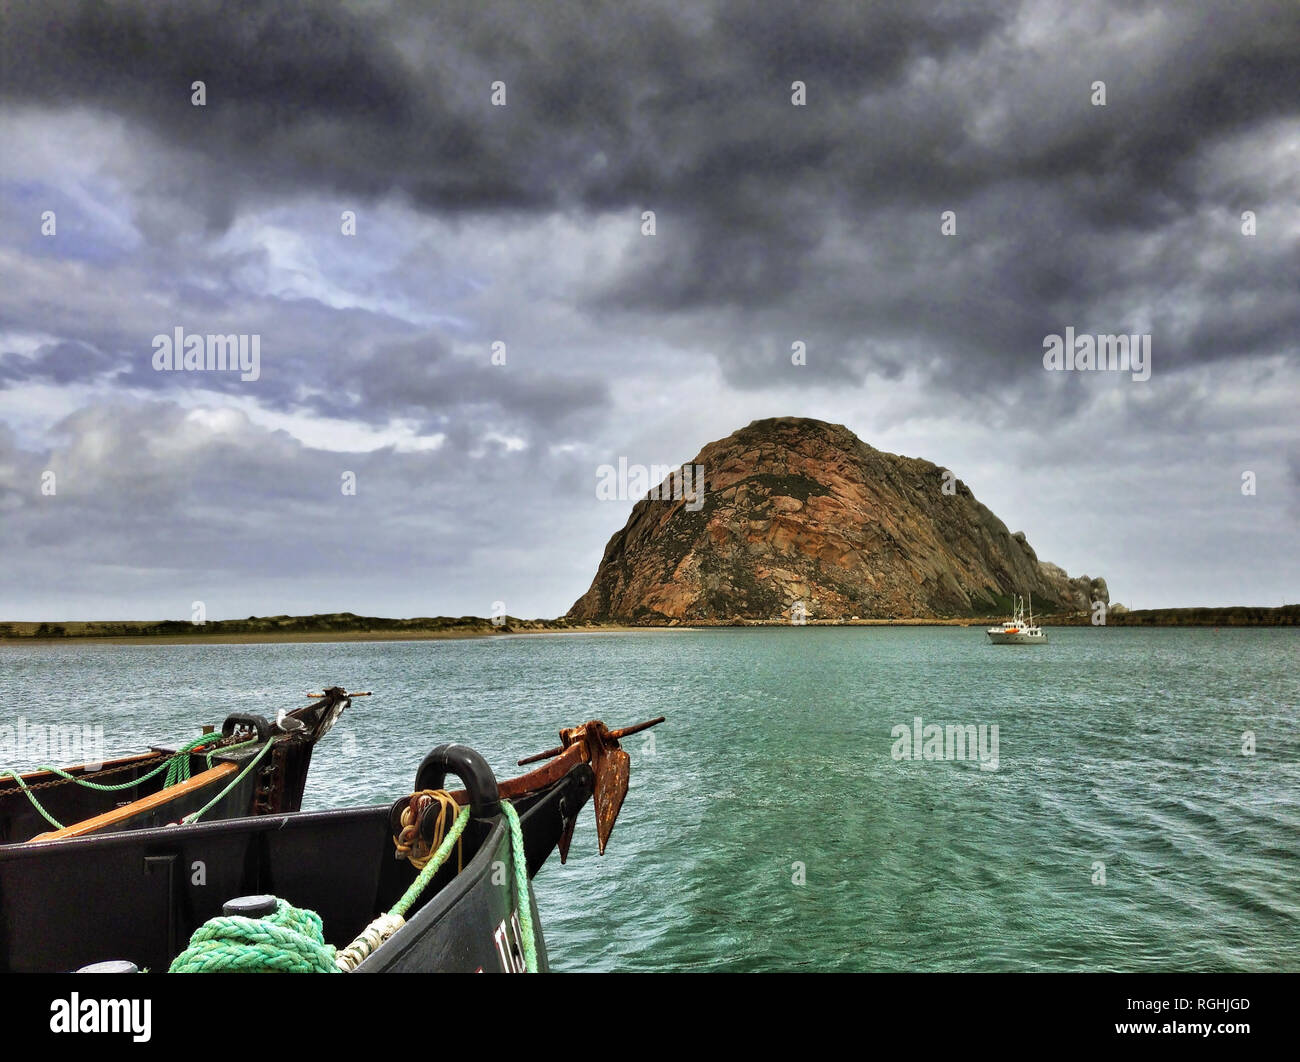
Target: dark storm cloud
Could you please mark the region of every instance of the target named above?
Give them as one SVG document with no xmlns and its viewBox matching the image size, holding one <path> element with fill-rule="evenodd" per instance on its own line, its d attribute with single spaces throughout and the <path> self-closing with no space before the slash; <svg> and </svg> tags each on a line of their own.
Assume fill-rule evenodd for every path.
<svg viewBox="0 0 1300 1062">
<path fill-rule="evenodd" d="M 548 206 L 564 193 L 587 205 L 629 205 L 646 196 L 666 196 L 698 210 L 728 200 L 738 184 L 751 183 L 777 194 L 784 179 L 829 167 L 824 181 L 869 203 L 955 192 L 1011 177 L 1103 176 L 1090 201 L 1110 211 L 1133 199 L 1117 192 L 1155 193 L 1176 187 L 1179 162 L 1220 131 L 1295 112 L 1294 86 L 1300 74 L 1300 17 L 1286 0 L 1241 5 L 1223 2 L 1170 12 L 1159 30 L 1174 46 L 1151 53 L 1142 38 L 1111 42 L 1116 16 L 1159 12 L 1160 5 L 1121 3 L 1096 8 L 1092 40 L 1063 35 L 1035 54 L 998 44 L 1018 10 L 1008 3 L 811 4 L 779 9 L 739 3 L 666 8 L 661 4 L 590 4 L 540 20 L 529 5 L 482 3 L 387 5 L 353 11 L 332 5 L 126 4 L 46 3 L 9 11 L 3 53 L 6 97 L 62 105 L 81 102 L 127 114 L 250 178 L 375 194 L 395 188 L 434 208 Z M 999 69 L 977 70 L 957 84 L 907 83 L 916 64 L 970 57 L 985 47 Z M 1114 102 L 1102 119 L 1075 84 L 1052 82 L 1057 63 L 1067 70 L 1089 56 L 1093 76 L 1113 78 Z M 1006 104 L 1022 113 L 992 144 L 974 144 L 963 125 L 984 109 Z M 499 77 L 514 89 L 509 108 L 490 108 L 486 83 Z M 789 108 L 789 82 L 796 77 L 811 85 L 808 109 Z M 592 151 L 604 152 L 609 169 L 590 173 L 569 168 Z M 196 78 L 209 82 L 209 107 L 191 108 L 188 85 Z M 1050 95 L 1005 96 L 1034 88 Z"/>
<path fill-rule="evenodd" d="M 1141 315 L 1159 329 L 1164 366 L 1281 350 L 1298 332 L 1293 241 L 1266 227 L 1248 251 L 1233 227 L 1179 227 L 1211 206 L 1295 209 L 1249 179 L 1206 181 L 1195 165 L 1206 147 L 1300 113 L 1300 10 L 1288 1 L 1222 2 L 1182 7 L 1117 1 L 1076 15 L 1069 6 L 974 3 L 747 5 L 590 4 L 537 17 L 535 8 L 489 3 L 375 5 L 49 4 L 11 11 L 4 49 L 5 96 L 14 101 L 98 106 L 124 114 L 190 155 L 186 194 L 207 205 L 210 224 L 226 225 L 241 200 L 320 190 L 370 198 L 396 192 L 430 212 L 628 211 L 630 248 L 623 268 L 572 294 L 588 310 L 652 315 L 737 313 L 729 332 L 709 342 L 731 382 L 741 387 L 896 375 L 901 364 L 935 364 L 935 380 L 1007 388 L 1032 369 L 1044 335 L 1068 325 L 1104 332 L 1132 330 Z M 809 337 L 835 356 L 792 380 L 775 336 Z M 1227 269 L 1181 283 L 1197 248 L 1220 240 Z M 659 235 L 637 246 L 635 219 L 643 208 L 658 212 Z M 1137 271 L 1124 261 L 1143 238 L 1160 241 L 1154 261 Z M 940 240 L 938 214 L 957 210 L 960 237 Z M 208 107 L 190 107 L 189 82 L 208 82 Z M 506 81 L 509 106 L 490 107 L 489 84 Z M 808 83 L 808 107 L 790 106 L 790 83 Z M 1107 81 L 1107 107 L 1089 104 L 1092 80 Z"/>
<path fill-rule="evenodd" d="M 791 77 L 819 78 L 829 91 L 865 93 L 894 79 L 909 62 L 973 47 L 1005 18 L 997 3 L 878 6 L 816 4 L 780 15 L 743 3 L 686 6 L 676 11 L 661 4 L 586 4 L 541 18 L 533 5 L 476 2 L 388 5 L 352 10 L 329 4 L 130 3 L 54 3 L 9 12 L 3 54 L 6 97 L 61 105 L 82 102 L 126 114 L 226 166 L 238 160 L 239 175 L 299 187 L 316 182 L 361 195 L 400 189 L 431 208 L 543 207 L 570 195 L 583 204 L 621 204 L 677 186 L 687 193 L 703 179 L 727 180 L 755 163 L 777 176 L 798 171 L 827 149 L 826 130 L 797 152 L 776 150 L 755 121 L 787 101 Z M 584 173 L 569 168 L 596 150 L 605 151 L 611 172 Z M 504 79 L 513 95 L 507 108 L 489 106 L 488 84 Z M 208 83 L 208 108 L 191 108 L 189 86 L 194 79 Z M 780 132 L 783 123 L 768 117 L 768 132 Z"/>
</svg>

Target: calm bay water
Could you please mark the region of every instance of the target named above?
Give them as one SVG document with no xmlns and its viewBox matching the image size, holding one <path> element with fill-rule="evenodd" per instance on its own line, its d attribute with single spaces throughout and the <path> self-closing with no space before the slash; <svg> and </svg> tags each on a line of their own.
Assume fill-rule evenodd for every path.
<svg viewBox="0 0 1300 1062">
<path fill-rule="evenodd" d="M 1053 629 L 1046 647 L 992 647 L 975 628 L 789 628 L 503 637 L 460 641 L 262 645 L 0 647 L 7 722 L 103 725 L 109 755 L 188 735 L 240 708 L 270 714 L 329 684 L 369 690 L 316 751 L 305 807 L 384 803 L 409 790 L 417 763 L 432 745 L 454 739 L 474 745 L 504 777 L 518 756 L 551 747 L 559 727 L 600 717 L 613 727 L 667 714 L 651 749 L 644 734 L 629 740 L 633 784 L 605 858 L 597 857 L 592 812 L 586 808 L 566 867 L 553 857 L 535 883 L 552 964 L 559 969 L 674 970 L 1297 970 L 1300 962 L 1300 633 L 1282 629 Z M 998 724 L 998 770 L 965 761 L 896 761 L 891 729 L 921 716 L 926 724 Z M 1241 754 L 1245 731 L 1255 733 L 1257 755 Z M 1092 884 L 1102 862 L 1106 884 Z"/>
</svg>

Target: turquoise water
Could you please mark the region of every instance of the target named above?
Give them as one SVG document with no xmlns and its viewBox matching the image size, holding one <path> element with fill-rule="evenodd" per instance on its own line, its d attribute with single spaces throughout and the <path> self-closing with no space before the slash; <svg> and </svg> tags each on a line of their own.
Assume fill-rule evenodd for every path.
<svg viewBox="0 0 1300 1062">
<path fill-rule="evenodd" d="M 305 805 L 312 808 L 387 802 L 408 789 L 421 756 L 435 743 L 458 739 L 477 747 L 503 776 L 517 757 L 553 746 L 558 728 L 597 717 L 616 727 L 664 713 L 651 748 L 644 734 L 630 739 L 632 787 L 605 858 L 597 856 L 591 811 L 585 811 L 566 867 L 552 860 L 536 884 L 552 965 L 572 970 L 1300 970 L 1300 633 L 1277 629 L 1053 629 L 1046 647 L 992 647 L 975 628 L 789 628 L 511 637 L 458 641 L 268 645 L 0 647 L 8 722 L 102 725 L 109 755 L 191 733 L 237 708 L 272 713 L 329 684 L 370 690 L 318 749 Z M 997 770 L 966 760 L 896 760 L 894 727 L 911 730 L 916 715 L 927 724 L 999 726 Z M 1241 754 L 1246 731 L 1255 734 L 1256 755 Z"/>
</svg>

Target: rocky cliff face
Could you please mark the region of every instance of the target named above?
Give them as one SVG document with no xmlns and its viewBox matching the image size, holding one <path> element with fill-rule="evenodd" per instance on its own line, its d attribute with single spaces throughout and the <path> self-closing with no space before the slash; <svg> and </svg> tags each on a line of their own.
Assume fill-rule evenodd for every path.
<svg viewBox="0 0 1300 1062">
<path fill-rule="evenodd" d="M 1006 612 L 1011 594 L 1032 595 L 1035 612 L 1084 610 L 1095 600 L 1109 601 L 1104 579 L 1070 578 L 1060 567 L 1039 561 L 1022 532 L 1012 533 L 959 481 L 931 462 L 884 453 L 865 444 L 845 427 L 805 418 L 761 420 L 705 447 L 692 463 L 703 472 L 703 505 L 686 497 L 638 501 L 625 526 L 610 539 L 590 590 L 569 610 L 569 619 L 661 624 L 744 620 L 781 621 L 802 607 L 808 619 L 925 618 Z"/>
</svg>

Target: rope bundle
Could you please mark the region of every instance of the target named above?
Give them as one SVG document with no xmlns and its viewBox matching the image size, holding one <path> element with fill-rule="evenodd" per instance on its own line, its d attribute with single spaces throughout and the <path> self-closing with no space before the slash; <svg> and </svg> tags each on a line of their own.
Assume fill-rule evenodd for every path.
<svg viewBox="0 0 1300 1062">
<path fill-rule="evenodd" d="M 336 966 L 342 972 L 352 972 L 383 943 L 405 924 L 405 918 L 390 914 L 383 914 L 370 923 L 336 958 Z"/>
<path fill-rule="evenodd" d="M 243 972 L 305 972 L 328 973 L 340 972 L 335 963 L 336 949 L 324 941 L 322 920 L 314 911 L 294 907 L 283 900 L 278 900 L 276 911 L 262 919 L 222 915 L 209 920 L 192 935 L 189 945 L 172 963 L 168 971 L 172 973 Z"/>
<path fill-rule="evenodd" d="M 446 798 L 439 812 L 437 850 L 421 858 L 419 875 L 389 912 L 376 917 L 342 952 L 324 942 L 322 920 L 313 910 L 296 908 L 279 898 L 274 913 L 260 919 L 223 915 L 209 920 L 192 935 L 189 946 L 172 963 L 169 972 L 351 972 L 405 924 L 405 915 L 450 856 L 453 845 L 458 847 L 471 814 L 469 807 L 459 808 L 443 791 L 428 791 L 413 795 L 411 808 L 403 810 L 404 835 L 407 829 L 406 816 L 419 803 L 415 797 Z M 518 813 L 507 800 L 501 805 L 508 824 L 514 873 L 514 887 L 527 972 L 538 972 L 537 944 L 532 916 L 525 847 Z M 454 819 L 444 833 L 444 818 L 454 814 Z"/>
<path fill-rule="evenodd" d="M 395 858 L 405 858 L 418 870 L 423 870 L 441 844 L 458 815 L 460 807 L 446 790 L 422 790 L 411 795 L 400 815 L 401 830 L 394 836 Z M 437 817 L 433 825 L 433 837 L 427 843 L 420 834 L 420 824 L 427 810 L 435 802 L 439 805 Z M 463 843 L 457 843 L 457 872 L 463 871 Z"/>
</svg>

